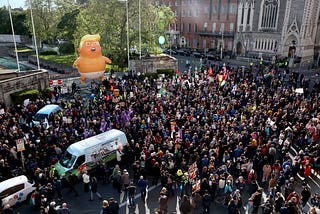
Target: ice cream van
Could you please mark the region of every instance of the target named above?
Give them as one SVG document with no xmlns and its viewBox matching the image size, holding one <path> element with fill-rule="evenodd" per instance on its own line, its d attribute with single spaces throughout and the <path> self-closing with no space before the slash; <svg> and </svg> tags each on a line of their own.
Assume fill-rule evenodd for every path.
<svg viewBox="0 0 320 214">
<path fill-rule="evenodd" d="M 29 181 L 27 177 L 23 175 L 22 175 L 4 181 L 0 183 L 0 198 L 2 201 L 2 205 L 3 207 L 8 204 L 11 206 L 13 206 L 24 201 L 28 198 L 30 198 L 31 194 L 36 188 L 33 182 Z"/>
<path fill-rule="evenodd" d="M 103 165 L 105 165 L 115 160 L 116 160 L 116 150 L 124 148 L 128 143 L 125 133 L 121 131 L 116 129 L 112 129 L 103 133 L 85 139 L 70 145 L 59 161 L 55 164 L 55 168 L 60 176 L 66 178 L 73 174 L 78 175 L 85 170 L 88 171 L 94 170 L 98 162 Z"/>
</svg>

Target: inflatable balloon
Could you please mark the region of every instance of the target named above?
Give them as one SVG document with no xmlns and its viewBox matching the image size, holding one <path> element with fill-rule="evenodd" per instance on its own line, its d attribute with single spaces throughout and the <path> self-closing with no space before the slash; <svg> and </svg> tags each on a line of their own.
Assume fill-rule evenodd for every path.
<svg viewBox="0 0 320 214">
<path fill-rule="evenodd" d="M 99 78 L 101 81 L 104 80 L 104 76 L 105 68 L 106 64 L 111 64 L 112 62 L 109 58 L 102 56 L 101 47 L 99 42 L 100 40 L 100 36 L 101 35 L 98 34 L 94 35 L 87 35 L 83 36 L 80 42 L 80 45 L 78 49 L 79 55 L 80 55 L 74 63 L 74 66 L 77 67 L 78 71 L 81 76 L 80 79 L 82 84 L 83 83 L 84 83 L 86 79 L 92 79 Z"/>
</svg>

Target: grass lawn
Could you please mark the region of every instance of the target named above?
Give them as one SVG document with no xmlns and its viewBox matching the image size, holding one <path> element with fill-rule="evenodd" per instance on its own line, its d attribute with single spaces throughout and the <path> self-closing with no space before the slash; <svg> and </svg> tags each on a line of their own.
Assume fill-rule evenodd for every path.
<svg viewBox="0 0 320 214">
<path fill-rule="evenodd" d="M 72 67 L 74 62 L 77 58 L 79 56 L 73 55 L 39 55 L 39 58 L 50 61 L 58 63 L 64 65 Z M 114 64 L 110 65 L 107 64 L 106 66 L 106 70 L 108 71 L 113 68 L 115 70 L 119 70 L 119 66 Z"/>
<path fill-rule="evenodd" d="M 39 58 L 54 62 L 64 65 L 72 67 L 75 60 L 76 60 L 77 56 L 73 55 L 39 55 Z"/>
</svg>

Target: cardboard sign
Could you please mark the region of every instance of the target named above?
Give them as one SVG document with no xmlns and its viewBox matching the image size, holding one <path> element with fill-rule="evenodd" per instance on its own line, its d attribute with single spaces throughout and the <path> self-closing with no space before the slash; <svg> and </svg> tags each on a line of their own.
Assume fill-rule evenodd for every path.
<svg viewBox="0 0 320 214">
<path fill-rule="evenodd" d="M 21 139 L 17 139 L 16 142 L 17 151 L 20 152 L 25 150 L 25 147 L 24 140 L 22 137 Z"/>
</svg>

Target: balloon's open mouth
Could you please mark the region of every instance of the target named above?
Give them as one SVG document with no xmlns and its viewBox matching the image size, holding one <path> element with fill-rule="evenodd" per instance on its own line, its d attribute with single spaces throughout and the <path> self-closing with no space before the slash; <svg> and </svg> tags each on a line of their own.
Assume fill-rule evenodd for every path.
<svg viewBox="0 0 320 214">
<path fill-rule="evenodd" d="M 91 48 L 92 53 L 93 52 L 96 51 L 96 48 Z"/>
</svg>

